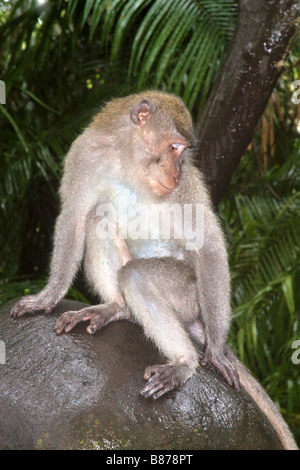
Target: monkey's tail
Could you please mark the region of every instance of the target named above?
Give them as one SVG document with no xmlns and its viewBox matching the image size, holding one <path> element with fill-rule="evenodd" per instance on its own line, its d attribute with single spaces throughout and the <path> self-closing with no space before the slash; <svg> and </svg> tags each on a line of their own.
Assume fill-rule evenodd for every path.
<svg viewBox="0 0 300 470">
<path fill-rule="evenodd" d="M 276 406 L 268 395 L 246 368 L 237 358 L 234 354 L 230 351 L 234 358 L 240 378 L 240 382 L 243 387 L 263 412 L 273 427 L 282 445 L 285 450 L 299 450 L 299 449 L 290 430 Z"/>
</svg>

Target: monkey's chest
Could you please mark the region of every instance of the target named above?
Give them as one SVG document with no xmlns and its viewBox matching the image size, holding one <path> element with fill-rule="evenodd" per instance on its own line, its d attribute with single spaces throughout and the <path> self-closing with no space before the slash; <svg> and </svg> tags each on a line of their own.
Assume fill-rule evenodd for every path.
<svg viewBox="0 0 300 470">
<path fill-rule="evenodd" d="M 126 223 L 126 232 L 125 237 L 131 253 L 134 258 L 151 258 L 172 257 L 178 259 L 183 259 L 183 251 L 181 247 L 180 239 L 174 239 L 174 228 L 169 216 L 159 211 L 157 213 L 157 207 L 148 207 L 147 205 L 138 209 L 137 214 L 133 211 L 128 210 L 128 217 Z M 123 224 L 122 228 L 125 228 Z"/>
<path fill-rule="evenodd" d="M 183 259 L 183 252 L 180 248 L 175 240 L 153 240 L 149 239 L 145 240 L 141 239 L 137 240 L 132 240 L 128 239 L 127 242 L 131 253 L 134 258 L 154 258 L 171 257 L 177 259 Z"/>
<path fill-rule="evenodd" d="M 125 186 L 118 184 L 113 184 L 114 196 L 114 205 L 118 222 L 119 236 L 126 241 L 131 253 L 134 258 L 151 258 L 172 257 L 176 259 L 184 259 L 184 252 L 182 248 L 182 235 L 179 231 L 175 229 L 174 221 L 176 218 L 170 207 L 166 204 L 158 204 L 142 201 L 137 197 L 136 193 Z"/>
</svg>

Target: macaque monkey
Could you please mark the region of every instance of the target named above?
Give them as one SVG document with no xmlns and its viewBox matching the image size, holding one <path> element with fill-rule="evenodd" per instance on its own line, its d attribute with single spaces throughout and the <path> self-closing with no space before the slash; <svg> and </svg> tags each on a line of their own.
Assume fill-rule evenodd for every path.
<svg viewBox="0 0 300 470">
<path fill-rule="evenodd" d="M 143 378 L 148 381 L 140 393 L 146 397 L 158 398 L 167 392 L 184 384 L 196 371 L 197 367 L 212 363 L 221 373 L 229 385 L 239 389 L 241 384 L 252 396 L 271 422 L 286 447 L 297 448 L 292 436 L 272 401 L 226 345 L 230 321 L 230 278 L 224 237 L 218 220 L 212 209 L 209 196 L 200 173 L 192 161 L 192 148 L 195 142 L 192 119 L 182 100 L 174 95 L 156 91 L 148 91 L 109 102 L 73 144 L 66 158 L 60 191 L 61 212 L 56 222 L 54 248 L 48 285 L 38 294 L 24 297 L 12 307 L 11 316 L 18 317 L 29 311 L 43 310 L 49 313 L 66 293 L 83 258 L 86 276 L 90 285 L 103 303 L 74 312 L 66 312 L 57 320 L 55 333 L 70 332 L 80 321 L 90 321 L 86 331 L 91 334 L 113 321 L 127 319 L 136 322 L 168 360 L 165 364 L 148 365 Z M 120 201 L 127 210 L 127 223 L 141 225 L 150 222 L 138 217 L 134 210 L 139 204 L 150 213 L 152 209 L 161 205 L 180 208 L 203 207 L 203 243 L 198 243 L 196 239 L 179 233 L 175 216 L 170 217 L 172 227 L 169 238 L 164 238 L 154 226 L 155 237 L 124 236 L 125 217 L 115 217 Z M 98 234 L 106 223 L 112 236 L 106 238 Z M 200 361 L 194 342 L 204 345 L 204 354 Z M 189 228 L 193 234 L 197 224 L 194 217 Z"/>
</svg>

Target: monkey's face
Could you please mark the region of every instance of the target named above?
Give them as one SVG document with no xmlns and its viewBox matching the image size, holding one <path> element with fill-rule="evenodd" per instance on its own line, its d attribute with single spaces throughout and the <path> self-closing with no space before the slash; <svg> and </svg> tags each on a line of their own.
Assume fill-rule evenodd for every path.
<svg viewBox="0 0 300 470">
<path fill-rule="evenodd" d="M 174 141 L 174 139 L 169 139 L 165 142 L 162 142 L 161 146 L 153 149 L 148 158 L 144 173 L 146 179 L 152 191 L 158 196 L 164 196 L 173 192 L 178 186 L 180 182 L 182 161 L 182 153 L 188 144 L 183 141 Z"/>
<path fill-rule="evenodd" d="M 179 186 L 181 174 L 181 169 L 184 150 L 190 145 L 178 131 L 172 119 L 165 113 L 154 112 L 149 102 L 143 99 L 131 114 L 131 118 L 136 126 L 136 130 L 134 134 L 134 148 L 133 157 L 135 162 L 134 169 L 135 173 L 139 173 L 139 179 L 143 187 L 147 187 L 157 196 L 162 197 L 170 194 Z"/>
<path fill-rule="evenodd" d="M 135 136 L 133 150 L 133 156 L 134 164 L 132 168 L 136 180 L 138 175 L 139 184 L 144 188 L 148 188 L 151 192 L 160 197 L 169 195 L 179 186 L 181 175 L 181 168 L 184 156 L 184 151 L 189 144 L 179 134 L 173 133 L 166 129 L 158 131 L 150 127 L 146 127 L 139 129 Z"/>
</svg>

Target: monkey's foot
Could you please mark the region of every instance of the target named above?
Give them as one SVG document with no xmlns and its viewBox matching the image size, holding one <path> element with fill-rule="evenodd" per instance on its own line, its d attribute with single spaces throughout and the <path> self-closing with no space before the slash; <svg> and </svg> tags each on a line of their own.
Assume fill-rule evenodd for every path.
<svg viewBox="0 0 300 470">
<path fill-rule="evenodd" d="M 187 379 L 190 376 L 187 365 L 164 364 L 166 365 L 158 365 L 148 366 L 145 370 L 144 379 L 148 381 L 145 387 L 142 389 L 141 394 L 147 398 L 153 397 L 153 399 L 157 399 L 166 393 L 176 388 L 179 388 Z"/>
<path fill-rule="evenodd" d="M 105 319 L 105 315 L 93 312 L 89 308 L 85 308 L 78 311 L 74 311 L 66 312 L 59 318 L 56 324 L 54 329 L 55 333 L 59 335 L 64 331 L 67 333 L 73 329 L 79 322 L 86 321 L 90 320 L 90 324 L 87 328 L 87 333 L 91 334 L 100 329 L 106 324 Z"/>
<path fill-rule="evenodd" d="M 201 362 L 202 365 L 206 365 L 209 361 L 220 371 L 226 380 L 229 385 L 234 387 L 235 389 L 240 390 L 240 382 L 238 373 L 236 368 L 234 364 L 227 358 L 225 354 L 212 355 L 210 352 L 205 352 L 204 358 Z"/>
<path fill-rule="evenodd" d="M 110 303 L 87 307 L 78 311 L 65 312 L 58 320 L 54 329 L 56 334 L 60 334 L 64 331 L 67 333 L 73 329 L 75 325 L 81 322 L 90 320 L 90 323 L 86 330 L 90 334 L 94 333 L 105 326 L 110 322 L 122 319 L 130 319 L 130 314 L 126 310 L 124 304 L 116 301 Z"/>
<path fill-rule="evenodd" d="M 44 311 L 49 314 L 55 306 L 57 302 L 55 302 L 44 294 L 38 294 L 36 295 L 30 295 L 23 297 L 17 302 L 13 305 L 10 311 L 10 315 L 15 318 L 19 317 L 23 315 L 27 312 L 40 311 Z"/>
</svg>

